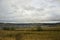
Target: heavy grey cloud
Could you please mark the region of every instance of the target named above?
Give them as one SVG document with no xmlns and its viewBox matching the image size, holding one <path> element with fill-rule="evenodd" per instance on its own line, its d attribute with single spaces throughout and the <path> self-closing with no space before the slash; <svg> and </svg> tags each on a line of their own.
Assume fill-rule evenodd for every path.
<svg viewBox="0 0 60 40">
<path fill-rule="evenodd" d="M 45 23 L 43 22 L 47 23 L 50 22 L 48 23 L 59 22 L 60 22 L 60 2 L 56 0 L 0 0 L 0 22 L 4 22 L 8 23 L 6 22 L 11 23 Z"/>
</svg>

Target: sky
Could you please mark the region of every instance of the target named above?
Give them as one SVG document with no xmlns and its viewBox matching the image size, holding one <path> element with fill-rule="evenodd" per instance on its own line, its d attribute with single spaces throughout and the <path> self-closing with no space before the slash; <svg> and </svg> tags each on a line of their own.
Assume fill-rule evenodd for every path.
<svg viewBox="0 0 60 40">
<path fill-rule="evenodd" d="M 55 23 L 60 22 L 60 4 L 59 0 L 0 0 L 0 22 L 5 23 Z"/>
</svg>

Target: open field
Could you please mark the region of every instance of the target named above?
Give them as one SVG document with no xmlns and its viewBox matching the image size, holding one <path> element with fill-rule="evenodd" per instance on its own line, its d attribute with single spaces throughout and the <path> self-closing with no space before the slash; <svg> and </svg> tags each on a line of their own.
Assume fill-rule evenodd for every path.
<svg viewBox="0 0 60 40">
<path fill-rule="evenodd" d="M 60 31 L 12 31 L 0 30 L 0 40 L 60 40 Z"/>
<path fill-rule="evenodd" d="M 0 30 L 0 40 L 60 40 L 60 25 L 55 26 L 55 25 L 51 27 L 48 26 L 44 27 L 45 25 L 40 27 L 40 25 L 36 26 L 35 24 L 34 26 L 28 27 L 23 27 L 17 28 L 13 30 L 6 30 L 4 29 Z M 9 25 L 5 24 L 4 25 L 0 25 L 0 27 L 1 27 L 5 26 L 10 27 L 15 25 L 11 25 L 7 24 Z M 16 26 L 18 26 L 17 24 Z M 19 26 L 20 26 L 20 25 L 19 24 Z"/>
</svg>

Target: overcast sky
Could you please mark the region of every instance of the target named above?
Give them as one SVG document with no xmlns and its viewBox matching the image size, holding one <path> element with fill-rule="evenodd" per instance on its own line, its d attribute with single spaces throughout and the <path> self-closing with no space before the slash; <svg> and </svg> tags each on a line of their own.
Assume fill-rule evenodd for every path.
<svg viewBox="0 0 60 40">
<path fill-rule="evenodd" d="M 51 23 L 55 22 L 53 23 L 57 22 L 60 22 L 60 2 L 56 0 L 0 0 L 0 22 L 7 23 L 49 23 L 47 22 Z"/>
</svg>

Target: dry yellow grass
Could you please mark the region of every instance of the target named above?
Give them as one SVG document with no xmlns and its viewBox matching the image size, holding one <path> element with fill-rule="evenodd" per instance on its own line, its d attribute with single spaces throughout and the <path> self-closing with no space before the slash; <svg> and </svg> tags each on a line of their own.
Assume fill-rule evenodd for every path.
<svg viewBox="0 0 60 40">
<path fill-rule="evenodd" d="M 55 27 L 55 24 L 53 28 L 53 26 L 49 27 L 48 28 L 49 24 L 48 26 L 42 25 L 41 27 L 38 25 L 37 27 L 34 23 L 34 25 L 29 28 L 30 27 L 24 28 L 18 28 L 20 29 L 16 28 L 15 30 L 0 30 L 0 40 L 60 40 L 60 25 L 56 25 Z M 8 27 L 17 27 L 19 25 L 8 24 L 0 24 L 1 27 L 7 26 Z M 39 29 L 39 26 L 41 28 L 40 31 L 36 31 Z M 19 27 L 20 27 L 21 26 L 19 26 Z M 52 30 L 53 30 L 53 31 L 52 32 Z"/>
<path fill-rule="evenodd" d="M 59 26 L 57 27 L 41 27 L 42 30 L 40 31 L 36 31 L 37 29 L 37 27 L 27 28 L 21 28 L 14 30 L 0 30 L 0 40 L 60 40 L 60 27 Z M 53 30 L 53 31 L 52 32 L 52 30 Z"/>
<path fill-rule="evenodd" d="M 60 40 L 60 31 L 12 31 L 0 30 L 0 40 Z"/>
</svg>

